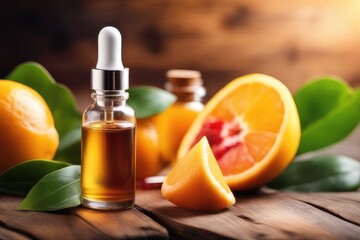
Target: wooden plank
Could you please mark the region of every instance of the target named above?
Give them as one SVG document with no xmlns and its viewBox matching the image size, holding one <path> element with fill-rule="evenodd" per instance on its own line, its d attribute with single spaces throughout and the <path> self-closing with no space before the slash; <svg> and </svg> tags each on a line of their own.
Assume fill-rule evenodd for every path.
<svg viewBox="0 0 360 240">
<path fill-rule="evenodd" d="M 136 204 L 141 209 L 168 229 L 170 236 L 191 239 L 216 239 L 220 237 L 232 239 L 312 239 L 357 239 L 360 233 L 360 227 L 350 222 L 344 220 L 301 201 L 294 199 L 290 193 L 282 192 L 275 192 L 271 193 L 262 191 L 250 194 L 237 194 L 237 203 L 233 206 L 225 210 L 208 213 L 187 210 L 178 207 L 163 199 L 159 191 L 155 190 L 143 191 L 138 191 Z M 322 200 L 322 195 L 318 195 L 318 200 Z M 338 204 L 337 209 L 342 208 L 341 204 Z M 352 207 L 354 209 L 357 205 L 353 203 Z M 336 195 L 328 194 L 336 198 Z M 342 206 L 345 208 L 349 206 Z"/>
<path fill-rule="evenodd" d="M 110 211 L 106 212 L 87 209 L 83 208 L 79 208 L 73 213 L 80 217 L 88 223 L 96 228 L 104 234 L 111 237 L 111 239 L 121 239 L 125 238 L 134 239 L 140 238 L 141 239 L 145 238 L 156 239 L 166 239 L 168 235 L 167 230 L 163 227 L 156 223 L 150 218 L 139 211 L 135 209 L 121 212 L 117 211 Z"/>
<path fill-rule="evenodd" d="M 328 213 L 359 226 L 360 226 L 360 192 L 350 192 L 348 193 L 315 193 L 317 194 L 310 193 L 308 194 L 294 193 L 290 195 L 293 198 L 301 201 L 321 210 L 328 212 Z"/>
<path fill-rule="evenodd" d="M 13 240 L 27 240 L 32 239 L 26 236 L 27 235 L 22 235 L 22 234 L 15 231 L 10 230 L 0 226 L 0 239 Z"/>
<path fill-rule="evenodd" d="M 115 239 L 138 238 L 161 239 L 166 239 L 168 235 L 166 229 L 150 219 L 145 215 L 134 209 L 126 211 L 95 211 L 83 208 L 77 208 L 72 210 L 62 211 L 58 211 L 53 213 L 22 211 L 15 210 L 23 198 L 0 195 L 0 226 L 7 228 L 25 235 L 31 238 L 40 239 L 65 239 L 69 240 L 74 239 Z"/>
<path fill-rule="evenodd" d="M 64 239 L 79 239 L 83 237 L 94 238 L 100 238 L 104 235 L 98 231 L 93 227 L 79 218 L 66 211 L 54 213 L 55 214 L 36 212 L 20 211 L 16 210 L 22 199 L 17 197 L 0 195 L 0 223 L 17 232 L 25 233 L 32 238 L 39 239 L 56 239 L 60 236 Z"/>
</svg>

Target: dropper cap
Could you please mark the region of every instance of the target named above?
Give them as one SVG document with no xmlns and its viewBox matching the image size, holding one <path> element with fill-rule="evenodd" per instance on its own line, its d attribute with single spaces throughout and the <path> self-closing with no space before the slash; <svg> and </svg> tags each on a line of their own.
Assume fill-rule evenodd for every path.
<svg viewBox="0 0 360 240">
<path fill-rule="evenodd" d="M 91 74 L 91 89 L 96 90 L 106 90 L 111 91 L 124 90 L 128 89 L 129 83 L 129 69 L 124 67 L 122 61 L 121 54 L 121 50 L 122 40 L 120 32 L 116 28 L 108 26 L 102 29 L 99 34 L 98 39 L 98 61 L 95 69 L 92 69 Z"/>
</svg>

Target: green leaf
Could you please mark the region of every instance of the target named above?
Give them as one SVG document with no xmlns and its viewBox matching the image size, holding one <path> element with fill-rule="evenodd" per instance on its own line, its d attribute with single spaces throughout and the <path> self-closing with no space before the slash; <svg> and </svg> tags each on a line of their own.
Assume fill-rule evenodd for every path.
<svg viewBox="0 0 360 240">
<path fill-rule="evenodd" d="M 27 196 L 20 205 L 18 209 L 22 210 L 43 211 L 53 211 L 73 207 L 80 205 L 80 165 L 73 165 L 60 169 L 49 174 L 42 178 L 31 190 Z"/>
<path fill-rule="evenodd" d="M 334 78 L 327 77 L 323 77 L 314 80 L 306 84 L 301 88 L 297 92 L 294 96 L 294 99 L 297 105 L 297 106 L 301 121 L 301 127 L 304 129 L 317 120 L 322 119 L 324 115 L 328 114 L 330 112 L 340 104 L 347 98 L 352 95 L 352 91 L 349 86 L 345 84 L 343 80 L 333 77 Z"/>
<path fill-rule="evenodd" d="M 22 196 L 26 196 L 30 190 L 41 178 L 50 173 L 56 170 L 69 166 L 69 164 L 63 162 L 47 160 L 31 160 L 19 164 L 11 168 L 4 172 L 0 176 L 0 192 L 2 193 L 13 194 Z"/>
<path fill-rule="evenodd" d="M 17 66 L 6 78 L 6 79 L 15 81 L 26 85 L 37 91 L 46 101 L 54 117 L 55 125 L 60 137 L 60 145 L 62 145 L 63 138 L 68 135 L 68 133 L 76 129 L 80 129 L 81 123 L 81 114 L 77 111 L 74 98 L 70 90 L 66 86 L 56 83 L 55 81 L 46 69 L 38 63 L 31 62 L 27 62 Z M 70 156 L 74 154 L 71 152 L 67 152 L 67 148 L 59 148 L 57 155 L 63 156 L 67 156 L 66 161 L 73 163 L 80 163 L 80 158 L 76 158 L 80 155 L 80 147 L 76 151 L 76 157 L 68 158 Z M 80 142 L 80 138 L 76 139 Z"/>
<path fill-rule="evenodd" d="M 329 192 L 352 191 L 356 191 L 360 186 L 360 162 L 351 158 L 344 156 L 321 156 L 301 161 L 295 161 L 278 177 L 268 185 L 269 187 L 282 190 L 305 192 Z"/>
<path fill-rule="evenodd" d="M 360 120 L 360 94 L 358 90 L 354 92 L 352 89 L 339 79 L 331 78 L 321 78 L 307 84 L 303 87 L 295 94 L 294 99 L 298 109 L 302 131 L 300 145 L 297 154 L 300 154 L 326 147 L 343 139 L 351 133 L 356 127 Z"/>
<path fill-rule="evenodd" d="M 134 87 L 127 90 L 130 96 L 127 102 L 135 111 L 138 119 L 150 117 L 159 113 L 163 111 L 172 104 L 176 100 L 176 96 L 167 91 L 163 90 L 159 88 L 147 86 L 140 86 L 138 87 Z"/>
<path fill-rule="evenodd" d="M 60 142 L 57 152 L 54 158 L 55 159 L 61 161 L 69 162 L 75 164 L 80 164 L 81 160 L 81 130 L 80 128 L 76 128 L 71 131 L 70 131 L 65 135 L 63 137 Z"/>
</svg>

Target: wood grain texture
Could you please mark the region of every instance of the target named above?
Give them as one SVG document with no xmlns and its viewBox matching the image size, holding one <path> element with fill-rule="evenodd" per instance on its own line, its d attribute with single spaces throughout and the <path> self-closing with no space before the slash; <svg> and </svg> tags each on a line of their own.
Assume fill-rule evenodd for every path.
<svg viewBox="0 0 360 240">
<path fill-rule="evenodd" d="M 52 213 L 23 211 L 15 210 L 23 198 L 0 195 L 0 227 L 8 231 L 0 231 L 0 235 L 9 236 L 4 239 L 21 239 L 20 237 L 11 233 L 10 231 L 16 232 L 20 235 L 33 239 L 64 239 L 68 240 L 75 239 L 138 239 L 144 238 L 153 239 L 167 239 L 167 230 L 140 212 L 135 209 L 127 211 L 107 212 L 95 211 L 83 208 L 79 208 L 72 210 L 64 211 L 60 211 Z"/>
<path fill-rule="evenodd" d="M 162 199 L 159 191 L 139 191 L 137 197 L 137 206 L 142 209 L 145 213 L 152 217 L 168 228 L 169 233 L 174 236 L 189 239 L 217 239 L 220 237 L 228 239 L 357 239 L 360 233 L 360 228 L 358 222 L 359 205 L 357 200 L 352 201 L 352 199 L 360 198 L 360 193 L 358 192 L 352 195 L 344 194 L 301 194 L 302 198 L 300 201 L 296 199 L 297 195 L 295 194 L 283 192 L 260 192 L 249 194 L 238 194 L 236 204 L 226 210 L 209 213 L 195 212 L 180 208 Z M 340 218 L 334 214 L 307 203 L 304 199 L 307 201 L 317 201 L 321 207 L 323 203 L 325 208 L 332 208 L 334 212 L 339 212 Z M 342 205 L 340 202 L 334 206 L 331 199 L 337 199 L 340 201 L 344 198 L 350 198 L 348 204 Z M 356 213 L 351 214 L 346 209 L 348 207 Z M 352 219 L 353 222 L 346 220 L 347 218 Z"/>
<path fill-rule="evenodd" d="M 14 239 L 18 240 L 39 239 L 167 239 L 169 233 L 171 238 L 182 239 L 358 239 L 360 232 L 360 192 L 344 193 L 302 193 L 280 192 L 267 189 L 263 189 L 255 192 L 237 194 L 237 203 L 225 210 L 210 212 L 201 212 L 182 209 L 163 199 L 159 190 L 137 190 L 136 208 L 128 211 L 111 211 L 105 212 L 86 209 L 81 207 L 71 210 L 48 213 L 19 211 L 15 210 L 22 198 L 0 195 L 0 239 Z M 159 226 L 155 221 L 161 223 L 164 227 Z"/>
<path fill-rule="evenodd" d="M 167 230 L 154 222 L 153 220 L 139 211 L 134 209 L 129 211 L 118 212 L 120 211 L 110 211 L 105 213 L 101 211 L 92 210 L 83 208 L 79 208 L 73 213 L 101 232 L 105 236 L 107 236 L 112 239 L 143 239 L 147 238 L 158 239 L 165 239 L 167 235 Z"/>
<path fill-rule="evenodd" d="M 28 240 L 32 239 L 30 238 L 25 235 L 19 233 L 15 231 L 10 230 L 0 226 L 0 239 L 5 240 Z"/>
<path fill-rule="evenodd" d="M 360 226 L 360 192 L 351 192 L 349 193 L 334 193 L 330 194 L 326 193 L 320 193 L 312 194 L 314 193 L 309 193 L 305 195 L 300 193 L 294 193 L 289 196 L 293 198 L 301 201 L 314 207 L 327 212 L 337 217 L 354 224 Z"/>
</svg>

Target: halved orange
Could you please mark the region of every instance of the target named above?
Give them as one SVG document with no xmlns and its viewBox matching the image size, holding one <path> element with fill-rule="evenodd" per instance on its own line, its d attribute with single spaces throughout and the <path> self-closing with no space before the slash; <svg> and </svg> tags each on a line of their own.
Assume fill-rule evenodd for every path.
<svg viewBox="0 0 360 240">
<path fill-rule="evenodd" d="M 185 155 L 197 141 L 205 135 L 208 139 L 211 147 L 228 184 L 232 190 L 246 190 L 258 187 L 270 181 L 282 172 L 292 160 L 298 148 L 300 137 L 300 123 L 297 109 L 291 94 L 284 84 L 272 77 L 261 74 L 250 74 L 238 78 L 232 81 L 217 93 L 206 105 L 204 109 L 194 121 L 185 135 L 178 150 L 178 159 Z"/>
<path fill-rule="evenodd" d="M 234 196 L 229 187 L 226 183 L 218 164 L 213 154 L 206 137 L 203 137 L 180 161 L 179 160 L 166 177 L 162 186 L 161 191 L 164 198 L 181 207 L 194 210 L 218 210 L 234 204 L 235 200 Z"/>
</svg>

